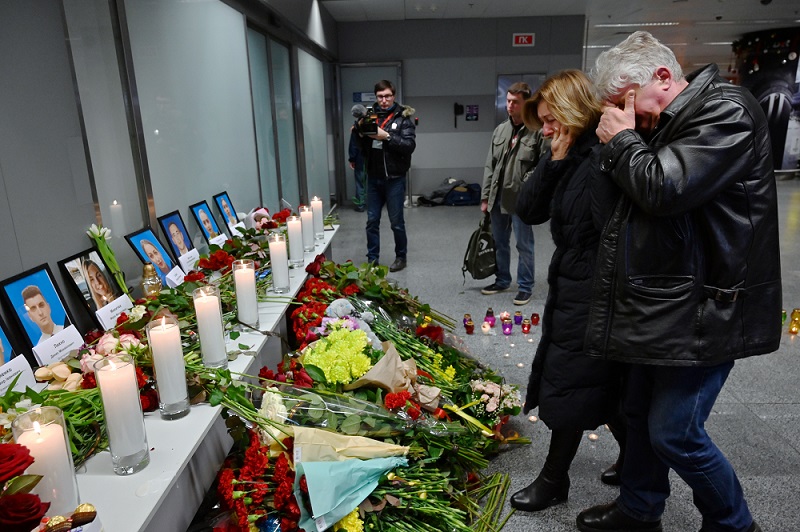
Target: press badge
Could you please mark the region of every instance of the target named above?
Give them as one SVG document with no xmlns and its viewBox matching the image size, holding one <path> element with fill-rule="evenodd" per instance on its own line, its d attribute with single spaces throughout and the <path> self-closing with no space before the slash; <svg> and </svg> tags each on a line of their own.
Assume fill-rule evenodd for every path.
<svg viewBox="0 0 800 532">
<path fill-rule="evenodd" d="M 372 143 L 372 148 L 375 149 L 382 149 L 383 145 L 383 141 L 375 139 Z"/>
</svg>

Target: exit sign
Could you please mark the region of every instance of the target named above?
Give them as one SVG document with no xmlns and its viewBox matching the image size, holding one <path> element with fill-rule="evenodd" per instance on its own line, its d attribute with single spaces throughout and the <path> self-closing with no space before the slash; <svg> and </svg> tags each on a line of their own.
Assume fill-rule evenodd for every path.
<svg viewBox="0 0 800 532">
<path fill-rule="evenodd" d="M 535 33 L 513 33 L 513 47 L 533 47 L 535 42 Z"/>
</svg>

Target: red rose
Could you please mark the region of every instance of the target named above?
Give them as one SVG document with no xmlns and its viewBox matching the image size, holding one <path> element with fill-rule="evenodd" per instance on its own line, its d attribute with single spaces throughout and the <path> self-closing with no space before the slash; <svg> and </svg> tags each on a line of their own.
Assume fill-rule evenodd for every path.
<svg viewBox="0 0 800 532">
<path fill-rule="evenodd" d="M 155 389 L 150 388 L 145 390 L 140 393 L 140 400 L 142 407 L 143 412 L 151 412 L 156 410 L 159 406 L 158 398 L 157 393 Z"/>
<path fill-rule="evenodd" d="M 49 502 L 43 503 L 37 495 L 17 493 L 0 497 L 0 529 L 6 532 L 28 532 L 39 524 L 40 521 L 50 506 Z"/>
<path fill-rule="evenodd" d="M 118 326 L 123 324 L 128 321 L 128 315 L 124 312 L 122 312 L 117 318 L 116 323 Z"/>
<path fill-rule="evenodd" d="M 87 373 L 86 375 L 85 373 L 81 382 L 81 389 L 92 389 L 97 387 L 96 378 L 95 373 Z"/>
<path fill-rule="evenodd" d="M 9 443 L 7 444 L 0 444 L 0 486 L 9 480 L 24 473 L 24 472 L 34 461 L 28 448 L 22 445 Z"/>
</svg>

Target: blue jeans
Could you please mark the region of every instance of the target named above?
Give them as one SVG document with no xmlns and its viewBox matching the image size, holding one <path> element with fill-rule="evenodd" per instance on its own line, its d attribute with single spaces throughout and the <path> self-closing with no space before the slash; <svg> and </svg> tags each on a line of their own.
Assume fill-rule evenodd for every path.
<svg viewBox="0 0 800 532">
<path fill-rule="evenodd" d="M 517 268 L 517 281 L 520 291 L 531 293 L 534 282 L 534 237 L 532 227 L 526 224 L 516 215 L 502 214 L 499 198 L 490 212 L 493 237 L 495 241 L 497 271 L 495 282 L 500 288 L 508 288 L 511 284 L 510 261 L 510 243 L 512 228 L 516 241 L 516 246 L 519 256 Z"/>
<path fill-rule="evenodd" d="M 379 264 L 380 248 L 380 222 L 383 206 L 386 206 L 395 242 L 395 252 L 396 258 L 405 260 L 407 255 L 407 239 L 404 220 L 405 177 L 381 178 L 369 176 L 367 182 L 367 222 L 366 226 L 367 246 L 367 258 L 369 262 Z"/>
<path fill-rule="evenodd" d="M 670 490 L 668 475 L 671 468 L 693 489 L 693 499 L 703 518 L 702 531 L 747 531 L 753 520 L 743 495 L 743 490 L 730 463 L 711 440 L 704 426 L 718 395 L 734 364 L 728 362 L 712 367 L 681 367 L 630 365 L 624 407 L 628 425 L 626 449 L 621 477 L 622 485 L 617 503 L 623 512 L 637 519 L 651 521 L 659 519 L 663 512 Z"/>
<path fill-rule="evenodd" d="M 355 188 L 355 195 L 353 199 L 354 206 L 361 207 L 366 206 L 366 172 L 363 161 L 356 163 L 354 168 Z"/>
</svg>

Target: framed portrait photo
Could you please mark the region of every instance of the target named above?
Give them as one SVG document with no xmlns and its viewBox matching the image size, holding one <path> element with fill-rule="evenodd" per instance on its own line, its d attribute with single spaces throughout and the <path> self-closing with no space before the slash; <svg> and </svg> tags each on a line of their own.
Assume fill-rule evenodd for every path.
<svg viewBox="0 0 800 532">
<path fill-rule="evenodd" d="M 175 266 L 175 264 L 172 258 L 158 239 L 151 228 L 148 227 L 124 236 L 144 265 L 145 263 L 153 263 L 156 272 L 161 279 L 163 286 L 167 286 L 166 277 Z"/>
<path fill-rule="evenodd" d="M 223 220 L 230 227 L 236 224 L 240 221 L 227 192 L 223 192 L 213 196 L 213 199 Z"/>
<path fill-rule="evenodd" d="M 43 264 L 20 274 L 0 282 L 0 296 L 7 307 L 10 317 L 15 320 L 27 343 L 32 347 L 60 332 L 75 322 L 69 310 L 51 271 L 47 264 Z"/>
<path fill-rule="evenodd" d="M 123 292 L 113 278 L 106 264 L 98 252 L 92 248 L 57 262 L 68 285 L 72 286 L 83 302 L 95 321 L 97 321 L 95 312 L 122 296 Z"/>
<path fill-rule="evenodd" d="M 193 244 L 183 220 L 180 212 L 176 210 L 170 213 L 158 217 L 158 221 L 172 252 L 175 259 L 178 259 L 194 248 Z"/>
<path fill-rule="evenodd" d="M 207 202 L 204 200 L 190 206 L 190 209 L 207 242 L 208 242 L 222 234 L 223 234 L 218 225 L 211 212 L 211 210 Z"/>
<path fill-rule="evenodd" d="M 4 364 L 8 362 L 17 355 L 17 354 L 12 345 L 8 329 L 2 319 L 0 317 L 0 365 Z"/>
</svg>

